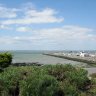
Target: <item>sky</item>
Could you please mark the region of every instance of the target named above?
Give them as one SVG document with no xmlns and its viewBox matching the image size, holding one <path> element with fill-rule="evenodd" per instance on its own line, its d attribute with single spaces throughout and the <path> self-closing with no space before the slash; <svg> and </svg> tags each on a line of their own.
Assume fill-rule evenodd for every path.
<svg viewBox="0 0 96 96">
<path fill-rule="evenodd" d="M 0 0 L 0 50 L 96 50 L 96 0 Z"/>
</svg>

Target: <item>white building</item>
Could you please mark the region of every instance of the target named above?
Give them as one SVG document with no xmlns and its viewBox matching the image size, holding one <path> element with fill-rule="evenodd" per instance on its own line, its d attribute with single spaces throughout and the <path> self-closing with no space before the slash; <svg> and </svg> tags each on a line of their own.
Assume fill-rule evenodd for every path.
<svg viewBox="0 0 96 96">
<path fill-rule="evenodd" d="M 80 52 L 80 57 L 89 57 L 89 54 L 88 53 Z"/>
</svg>

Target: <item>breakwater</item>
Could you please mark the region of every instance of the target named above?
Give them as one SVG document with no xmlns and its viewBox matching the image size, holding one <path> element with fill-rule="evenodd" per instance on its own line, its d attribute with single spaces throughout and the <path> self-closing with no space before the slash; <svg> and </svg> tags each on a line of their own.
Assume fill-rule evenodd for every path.
<svg viewBox="0 0 96 96">
<path fill-rule="evenodd" d="M 89 60 L 78 58 L 67 56 L 63 55 L 65 56 L 51 54 L 42 54 L 44 55 L 53 56 L 54 57 L 63 58 L 69 60 L 81 62 L 89 64 L 91 66 L 92 66 L 96 67 L 96 61 Z"/>
</svg>

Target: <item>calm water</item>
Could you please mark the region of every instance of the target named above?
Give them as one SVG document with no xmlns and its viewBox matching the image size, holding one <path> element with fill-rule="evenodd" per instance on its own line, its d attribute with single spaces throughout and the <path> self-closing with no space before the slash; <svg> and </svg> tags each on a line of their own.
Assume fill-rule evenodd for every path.
<svg viewBox="0 0 96 96">
<path fill-rule="evenodd" d="M 78 66 L 89 66 L 85 63 L 84 63 L 73 61 L 60 58 L 54 57 L 43 55 L 41 54 L 45 52 L 43 51 L 11 51 L 11 52 L 13 56 L 13 63 L 20 62 L 37 62 L 41 64 L 59 64 L 57 63 L 64 64 L 70 64 Z"/>
</svg>

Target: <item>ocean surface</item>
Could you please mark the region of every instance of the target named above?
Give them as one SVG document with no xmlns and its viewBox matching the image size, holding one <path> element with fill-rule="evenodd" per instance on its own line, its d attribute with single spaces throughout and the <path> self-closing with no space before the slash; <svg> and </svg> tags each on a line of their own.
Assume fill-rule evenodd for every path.
<svg viewBox="0 0 96 96">
<path fill-rule="evenodd" d="M 55 57 L 44 55 L 42 54 L 45 53 L 49 53 L 54 51 L 28 51 L 25 50 L 21 51 L 8 51 L 12 53 L 13 57 L 13 58 L 12 62 L 15 63 L 25 63 L 23 62 L 27 63 L 30 62 L 28 63 L 32 62 L 30 63 L 35 62 L 37 62 L 41 64 L 71 64 L 77 66 L 85 66 L 83 67 L 89 66 L 85 63 L 83 63 L 69 60 Z"/>
</svg>

